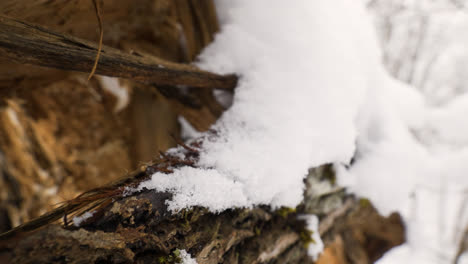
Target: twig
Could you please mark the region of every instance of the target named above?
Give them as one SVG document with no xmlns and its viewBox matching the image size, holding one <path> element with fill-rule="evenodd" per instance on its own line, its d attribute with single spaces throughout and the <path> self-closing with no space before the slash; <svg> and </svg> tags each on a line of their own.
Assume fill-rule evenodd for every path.
<svg viewBox="0 0 468 264">
<path fill-rule="evenodd" d="M 95 11 L 98 21 L 100 33 L 99 43 L 98 50 L 97 52 L 95 61 L 91 72 L 88 77 L 88 80 L 90 80 L 96 71 L 99 59 L 102 50 L 103 36 L 103 30 L 102 15 L 102 11 L 103 1 L 101 0 L 92 0 Z"/>
<path fill-rule="evenodd" d="M 199 154 L 199 150 L 195 149 L 196 148 L 191 147 L 186 144 L 180 139 L 176 137 L 172 132 L 170 135 L 177 144 L 181 146 L 186 150 L 191 153 L 195 154 Z"/>
</svg>

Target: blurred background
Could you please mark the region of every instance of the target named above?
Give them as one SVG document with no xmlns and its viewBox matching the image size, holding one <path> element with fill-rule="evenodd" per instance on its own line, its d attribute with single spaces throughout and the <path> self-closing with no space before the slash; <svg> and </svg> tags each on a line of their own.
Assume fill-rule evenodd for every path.
<svg viewBox="0 0 468 264">
<path fill-rule="evenodd" d="M 468 144 L 468 137 L 466 127 L 468 110 L 468 18 L 467 0 L 371 0 L 365 2 L 373 18 L 382 50 L 382 61 L 389 73 L 395 78 L 407 84 L 420 93 L 425 106 L 431 113 L 428 120 L 423 120 L 422 125 L 414 129 L 413 134 L 426 149 L 441 160 L 445 159 L 450 160 L 458 159 L 458 162 L 449 162 L 442 166 L 453 166 L 449 169 L 439 170 L 453 174 L 438 173 L 435 185 L 429 178 L 427 184 L 418 184 L 413 190 L 408 210 L 407 223 L 409 244 L 393 250 L 378 263 L 457 263 L 468 263 L 463 253 L 467 250 L 468 244 L 467 232 L 468 172 L 461 164 L 468 162 L 464 153 Z"/>
</svg>

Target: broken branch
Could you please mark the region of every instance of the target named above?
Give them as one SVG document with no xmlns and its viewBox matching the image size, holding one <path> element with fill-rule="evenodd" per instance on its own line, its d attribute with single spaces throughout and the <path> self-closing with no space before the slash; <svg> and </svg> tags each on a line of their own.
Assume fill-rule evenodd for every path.
<svg viewBox="0 0 468 264">
<path fill-rule="evenodd" d="M 43 27 L 0 15 L 0 56 L 6 57 L 18 63 L 29 64 L 88 73 L 93 68 L 98 44 L 68 35 L 51 31 Z M 211 88 L 231 90 L 236 86 L 237 80 L 236 75 L 220 75 L 201 70 L 191 65 L 168 62 L 157 57 L 141 56 L 126 53 L 114 48 L 103 46 L 96 73 L 102 75 L 125 78 L 149 84 L 172 86 L 183 85 L 188 87 L 205 88 Z"/>
</svg>

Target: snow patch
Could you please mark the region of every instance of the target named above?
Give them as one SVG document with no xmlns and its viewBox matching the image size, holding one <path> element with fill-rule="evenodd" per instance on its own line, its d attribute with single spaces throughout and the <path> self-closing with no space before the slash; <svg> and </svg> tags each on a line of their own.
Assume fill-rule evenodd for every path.
<svg viewBox="0 0 468 264">
<path fill-rule="evenodd" d="M 113 95 L 117 98 L 117 102 L 114 107 L 114 112 L 117 113 L 124 109 L 128 104 L 130 99 L 129 98 L 128 87 L 121 85 L 118 78 L 113 77 L 101 76 L 97 76 L 102 88 L 107 91 Z"/>
<path fill-rule="evenodd" d="M 196 260 L 197 259 L 192 258 L 190 254 L 185 250 L 184 249 L 179 251 L 181 260 L 182 262 L 179 264 L 198 264 Z"/>
<path fill-rule="evenodd" d="M 79 227 L 83 222 L 92 217 L 95 212 L 96 211 L 88 211 L 83 214 L 79 216 L 76 216 L 73 218 L 73 222 L 74 226 Z"/>
<path fill-rule="evenodd" d="M 212 169 L 203 169 L 188 167 L 184 167 L 176 170 L 172 174 L 158 173 L 154 174 L 151 180 L 142 183 L 138 186 L 137 191 L 144 189 L 153 189 L 160 192 L 164 192 L 168 191 L 174 194 L 173 198 L 169 203 L 169 210 L 176 211 L 187 207 L 200 206 L 206 207 L 213 211 L 218 212 L 235 205 L 241 207 L 247 207 L 252 205 L 248 200 L 241 184 L 231 179 L 226 178 L 216 170 Z"/>
<path fill-rule="evenodd" d="M 303 180 L 309 168 L 331 162 L 348 163 L 354 154 L 357 131 L 355 122 L 370 87 L 378 86 L 379 53 L 371 24 L 362 5 L 352 0 L 315 1 L 299 0 L 293 3 L 276 0 L 246 1 L 221 1 L 216 2 L 222 22 L 222 29 L 212 44 L 203 51 L 197 64 L 203 69 L 219 73 L 237 73 L 240 77 L 233 100 L 233 104 L 213 127 L 217 136 L 205 135 L 198 164 L 199 169 L 185 168 L 176 171 L 171 175 L 155 174 L 150 181 L 139 186 L 161 190 L 169 190 L 175 194 L 168 206 L 173 210 L 179 210 L 188 206 L 203 205 L 213 211 L 264 204 L 274 207 L 295 207 L 303 198 Z"/>
<path fill-rule="evenodd" d="M 323 242 L 320 237 L 319 230 L 319 220 L 317 216 L 315 215 L 300 215 L 299 218 L 306 221 L 307 227 L 308 230 L 311 231 L 311 238 L 313 242 L 310 243 L 308 247 L 308 255 L 314 260 L 312 261 L 317 261 L 318 257 L 319 257 L 320 253 L 322 253 L 324 249 L 324 245 Z"/>
<path fill-rule="evenodd" d="M 186 140 L 190 139 L 194 139 L 202 136 L 203 135 L 202 133 L 197 131 L 184 117 L 180 116 L 178 118 L 179 123 L 181 127 L 181 135 L 182 139 Z"/>
</svg>

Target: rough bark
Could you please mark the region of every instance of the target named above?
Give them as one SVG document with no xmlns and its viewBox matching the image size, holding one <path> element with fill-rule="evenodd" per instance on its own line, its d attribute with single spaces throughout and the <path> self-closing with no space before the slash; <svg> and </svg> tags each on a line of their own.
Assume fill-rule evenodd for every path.
<svg viewBox="0 0 468 264">
<path fill-rule="evenodd" d="M 96 43 L 77 38 L 72 36 L 51 31 L 43 27 L 0 15 L 0 56 L 18 63 L 29 64 L 90 73 L 95 61 L 98 47 Z M 191 65 L 174 63 L 152 56 L 147 56 L 140 54 L 127 54 L 116 49 L 104 46 L 100 55 L 95 73 L 108 76 L 127 78 L 145 83 L 169 87 L 184 86 L 190 87 L 232 90 L 236 86 L 237 79 L 235 75 L 229 75 L 223 76 L 200 70 Z"/>
<path fill-rule="evenodd" d="M 327 247 L 316 263 L 372 263 L 389 249 L 404 242 L 404 230 L 401 219 L 396 213 L 386 218 L 379 215 L 368 200 L 357 200 L 329 182 L 330 167 L 326 166 L 310 171 L 307 181 L 308 185 L 304 202 L 297 209 L 285 208 L 274 211 L 267 207 L 259 207 L 252 209 L 231 209 L 218 214 L 213 214 L 202 208 L 187 209 L 177 213 L 168 212 L 165 202 L 171 198 L 171 193 L 160 193 L 150 190 L 143 191 L 126 197 L 115 197 L 112 202 L 98 210 L 78 228 L 72 225 L 66 226 L 50 225 L 33 233 L 25 234 L 19 233 L 4 242 L 0 257 L 5 260 L 16 263 L 27 263 L 33 260 L 37 263 L 50 263 L 56 261 L 64 261 L 72 263 L 177 263 L 178 250 L 186 250 L 200 263 L 314 263 L 307 255 L 307 247 L 312 241 L 303 221 L 298 218 L 299 214 L 313 213 L 319 215 L 322 219 L 319 229 Z M 322 187 L 320 192 L 313 190 L 316 183 Z"/>
</svg>

